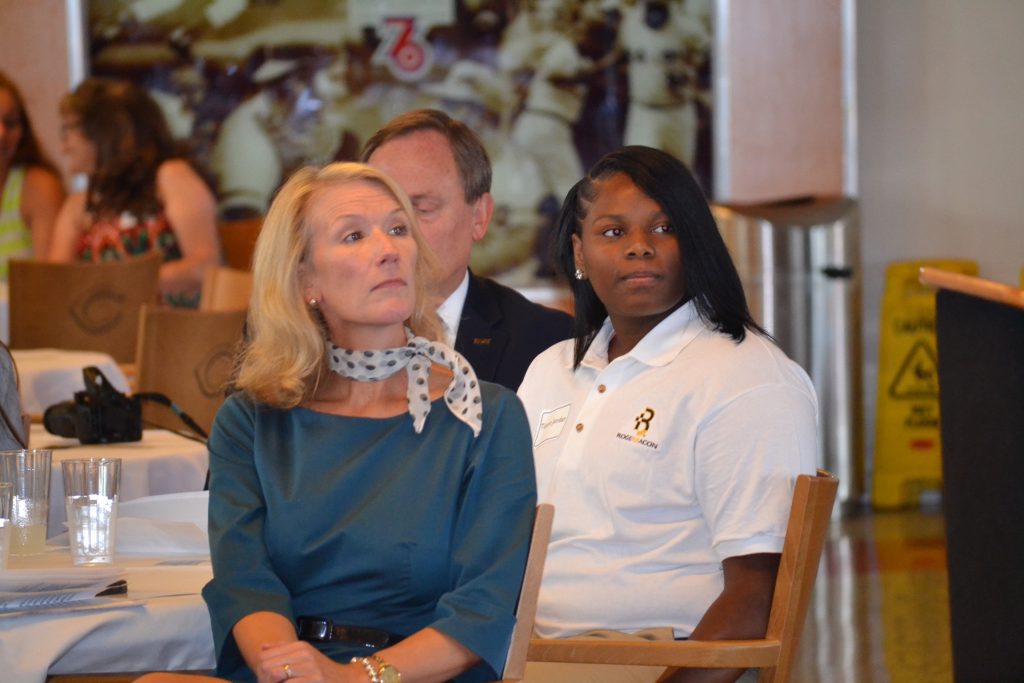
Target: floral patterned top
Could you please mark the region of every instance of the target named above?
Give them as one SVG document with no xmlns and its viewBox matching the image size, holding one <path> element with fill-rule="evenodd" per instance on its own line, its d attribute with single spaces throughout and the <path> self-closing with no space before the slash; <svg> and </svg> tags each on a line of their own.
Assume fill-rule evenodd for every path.
<svg viewBox="0 0 1024 683">
<path fill-rule="evenodd" d="M 176 236 L 163 213 L 145 217 L 141 219 L 129 212 L 124 212 L 117 217 L 95 217 L 91 226 L 81 233 L 76 249 L 77 256 L 80 261 L 97 262 L 120 260 L 130 256 L 143 254 L 153 250 L 160 250 L 165 262 L 182 259 L 182 253 Z M 191 293 L 162 293 L 164 303 L 177 307 L 198 307 L 199 292 Z"/>
</svg>

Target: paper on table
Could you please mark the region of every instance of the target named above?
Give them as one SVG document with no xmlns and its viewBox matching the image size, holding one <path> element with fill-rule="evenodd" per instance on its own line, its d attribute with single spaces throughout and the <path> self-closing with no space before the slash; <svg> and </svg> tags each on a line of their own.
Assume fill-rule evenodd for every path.
<svg viewBox="0 0 1024 683">
<path fill-rule="evenodd" d="M 165 562 L 150 566 L 130 567 L 129 572 L 129 579 L 132 589 L 129 597 L 136 599 L 144 599 L 180 595 L 199 595 L 203 587 L 211 579 L 212 571 L 209 560 L 192 564 L 169 564 Z"/>
<path fill-rule="evenodd" d="M 198 491 L 144 497 L 119 503 L 116 540 L 116 552 L 123 554 L 167 555 L 209 555 L 207 520 L 208 492 Z M 47 544 L 66 546 L 68 542 L 66 533 L 50 538 Z"/>
<path fill-rule="evenodd" d="M 121 503 L 119 507 L 116 550 L 120 553 L 167 554 L 209 554 L 207 523 L 208 492 L 198 491 L 144 497 Z"/>
<path fill-rule="evenodd" d="M 118 569 L 106 568 L 77 568 L 73 570 L 50 571 L 35 569 L 7 570 L 0 574 L 0 614 L 31 609 L 43 609 L 65 606 L 72 603 L 94 600 L 100 594 L 122 579 L 124 572 Z"/>
<path fill-rule="evenodd" d="M 116 553 L 156 555 L 186 554 L 190 555 L 209 554 L 209 544 L 207 532 L 199 529 L 193 522 L 181 522 L 135 518 L 119 516 L 117 523 Z"/>
<path fill-rule="evenodd" d="M 190 491 L 160 495 L 152 495 L 119 503 L 119 516 L 185 522 L 191 522 L 204 531 L 207 527 L 207 512 L 209 497 L 209 491 Z"/>
</svg>

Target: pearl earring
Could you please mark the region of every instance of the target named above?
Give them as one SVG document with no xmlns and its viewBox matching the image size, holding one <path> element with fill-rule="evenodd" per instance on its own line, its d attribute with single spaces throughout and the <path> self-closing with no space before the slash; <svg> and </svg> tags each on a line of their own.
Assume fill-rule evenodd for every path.
<svg viewBox="0 0 1024 683">
<path fill-rule="evenodd" d="M 574 275 L 576 280 L 581 280 L 581 282 L 584 278 L 584 274 L 582 270 L 578 268 L 575 271 Z"/>
<path fill-rule="evenodd" d="M 315 307 L 318 303 L 317 299 L 313 298 L 309 299 L 308 304 L 311 307 Z"/>
</svg>

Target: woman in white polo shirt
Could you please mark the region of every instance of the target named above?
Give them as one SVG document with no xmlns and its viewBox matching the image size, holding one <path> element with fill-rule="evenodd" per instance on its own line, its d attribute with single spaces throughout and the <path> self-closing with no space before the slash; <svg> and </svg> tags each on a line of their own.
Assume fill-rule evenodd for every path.
<svg viewBox="0 0 1024 683">
<path fill-rule="evenodd" d="M 519 390 L 532 431 L 540 501 L 555 503 L 556 518 L 539 601 L 537 632 L 544 637 L 563 637 L 596 631 L 659 637 L 714 639 L 764 637 L 795 478 L 815 470 L 817 402 L 811 382 L 752 319 L 737 273 L 698 185 L 684 165 L 669 154 L 648 147 L 630 146 L 604 156 L 567 195 L 559 220 L 557 242 L 560 266 L 570 279 L 576 303 L 575 338 L 548 349 L 533 362 Z M 528 670 L 527 680 L 601 680 L 594 667 L 538 663 Z M 742 670 L 683 670 L 672 681 L 736 681 Z M 599 667 L 613 681 L 658 679 L 660 669 Z"/>
</svg>

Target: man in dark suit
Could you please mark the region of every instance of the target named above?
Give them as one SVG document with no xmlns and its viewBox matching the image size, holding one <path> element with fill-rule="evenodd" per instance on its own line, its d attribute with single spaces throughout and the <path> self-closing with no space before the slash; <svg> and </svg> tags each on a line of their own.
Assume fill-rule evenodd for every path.
<svg viewBox="0 0 1024 683">
<path fill-rule="evenodd" d="M 491 165 L 480 139 L 464 125 L 438 110 L 418 110 L 398 116 L 378 131 L 365 145 L 361 159 L 391 175 L 409 195 L 425 239 L 432 248 L 441 268 L 436 293 L 443 302 L 438 310 L 450 343 L 470 362 L 479 377 L 516 390 L 534 357 L 552 344 L 572 336 L 572 319 L 567 314 L 532 303 L 517 292 L 494 281 L 473 275 L 468 269 L 472 245 L 484 237 L 495 205 L 490 193 Z"/>
</svg>

